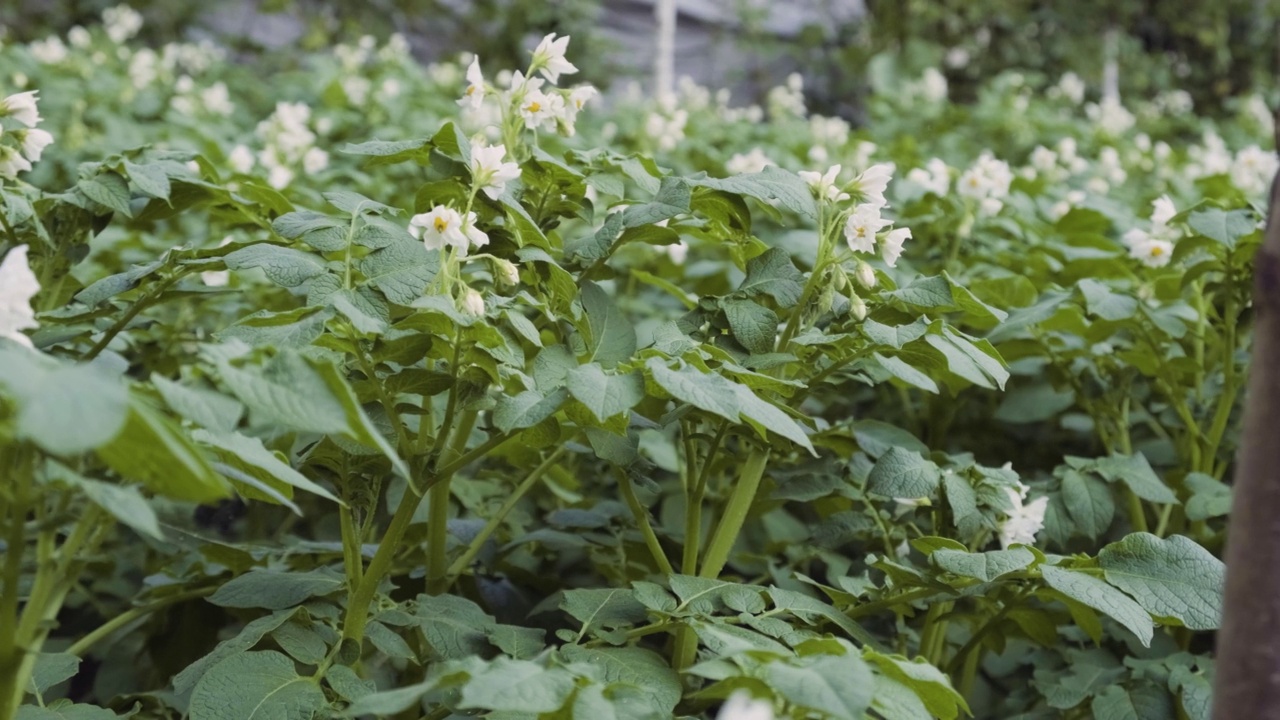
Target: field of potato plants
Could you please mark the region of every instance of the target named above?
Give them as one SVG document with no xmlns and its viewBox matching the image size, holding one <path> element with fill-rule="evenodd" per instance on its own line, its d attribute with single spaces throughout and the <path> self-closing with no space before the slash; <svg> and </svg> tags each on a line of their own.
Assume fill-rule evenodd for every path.
<svg viewBox="0 0 1280 720">
<path fill-rule="evenodd" d="M 150 46 L 136 37 L 144 18 L 121 5 L 90 27 L 0 47 L 0 720 L 446 718 L 507 720 L 1209 718 L 1225 567 L 1221 560 L 1251 342 L 1253 269 L 1276 165 L 1271 112 L 1259 94 L 1242 94 L 1211 118 L 1179 89 L 1120 100 L 1079 77 L 1003 71 L 953 103 L 944 73 L 879 63 L 861 124 L 811 112 L 798 74 L 753 106 L 685 80 L 669 95 L 587 85 L 571 37 L 548 34 L 509 68 L 478 54 L 422 66 L 397 34 L 311 51 L 268 78 L 211 41 Z"/>
</svg>

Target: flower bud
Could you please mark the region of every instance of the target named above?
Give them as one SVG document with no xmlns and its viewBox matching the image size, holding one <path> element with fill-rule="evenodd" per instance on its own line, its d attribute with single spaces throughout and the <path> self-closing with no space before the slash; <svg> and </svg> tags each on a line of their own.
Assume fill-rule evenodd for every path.
<svg viewBox="0 0 1280 720">
<path fill-rule="evenodd" d="M 860 259 L 855 270 L 855 277 L 859 285 L 865 289 L 870 290 L 876 286 L 877 280 L 874 270 L 869 264 Z"/>
<path fill-rule="evenodd" d="M 482 317 L 485 312 L 485 306 L 483 296 L 477 291 L 468 287 L 461 298 L 461 310 L 468 315 L 475 317 Z"/>
<path fill-rule="evenodd" d="M 855 294 L 850 299 L 850 313 L 859 321 L 865 320 L 868 312 L 868 308 L 862 298 Z"/>
<path fill-rule="evenodd" d="M 505 259 L 497 258 L 494 262 L 495 268 L 494 270 L 495 276 L 500 282 L 506 285 L 514 286 L 520 283 L 519 271 L 516 265 Z"/>
</svg>

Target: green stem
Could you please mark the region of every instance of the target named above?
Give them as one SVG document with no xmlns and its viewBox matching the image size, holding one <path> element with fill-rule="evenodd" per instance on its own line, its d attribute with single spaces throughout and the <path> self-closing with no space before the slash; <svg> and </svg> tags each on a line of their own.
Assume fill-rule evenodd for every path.
<svg viewBox="0 0 1280 720">
<path fill-rule="evenodd" d="M 699 576 L 707 578 L 717 578 L 729 559 L 732 549 L 745 522 L 770 457 L 770 450 L 766 448 L 753 448 L 744 465 L 738 482 L 734 486 L 720 521 L 710 539 Z"/>
<path fill-rule="evenodd" d="M 451 475 L 440 474 L 441 479 L 429 492 L 428 544 L 427 549 L 427 593 L 433 595 L 439 595 L 447 589 L 448 556 L 447 558 L 449 502 L 451 495 Z M 453 441 L 442 459 L 448 461 L 460 455 L 466 444 L 478 415 L 477 410 L 466 410 L 462 414 L 453 435 Z M 442 431 L 447 428 L 447 424 L 442 426 Z"/>
<path fill-rule="evenodd" d="M 19 682 L 19 671 L 25 651 L 17 642 L 19 584 L 21 580 L 22 561 L 26 546 L 24 528 L 30 508 L 28 495 L 31 482 L 29 463 L 23 462 L 16 452 L 5 452 L 2 457 L 10 462 L 11 481 L 10 492 L 12 501 L 8 503 L 6 545 L 3 584 L 0 594 L 0 719 L 11 720 L 22 697 L 24 685 Z"/>
<path fill-rule="evenodd" d="M 932 597 L 939 594 L 938 590 L 930 588 L 922 588 L 859 605 L 849 609 L 845 613 L 849 618 L 854 619 L 892 608 L 898 605 L 907 604 L 922 599 Z"/>
<path fill-rule="evenodd" d="M 340 528 L 343 547 L 344 567 L 351 593 L 359 586 L 363 573 L 363 562 L 361 554 L 361 535 L 355 523 L 349 506 L 343 504 L 339 509 Z"/>
<path fill-rule="evenodd" d="M 362 642 L 371 604 L 381 582 L 390 570 L 393 559 L 414 516 L 424 496 L 415 493 L 412 484 L 408 484 L 404 495 L 371 561 L 365 570 L 349 601 L 343 626 L 343 638 L 354 642 L 358 645 Z"/>
<path fill-rule="evenodd" d="M 659 569 L 663 574 L 670 575 L 676 573 L 662 548 L 649 519 L 649 512 L 640 502 L 629 477 L 624 469 L 615 467 L 618 478 L 619 487 L 636 520 L 638 527 L 653 558 Z"/>
<path fill-rule="evenodd" d="M 101 339 L 88 351 L 82 360 L 89 361 L 97 357 L 119 333 L 123 331 L 134 318 L 158 299 L 161 294 L 184 276 L 186 272 L 178 272 L 153 286 L 131 306 L 129 310 L 123 315 L 106 331 Z"/>
<path fill-rule="evenodd" d="M 166 607 L 193 599 L 205 597 L 212 594 L 217 588 L 207 587 L 187 591 L 159 599 L 149 604 L 132 608 L 112 618 L 71 645 L 65 652 L 82 658 L 94 645 L 134 622 Z"/>
<path fill-rule="evenodd" d="M 485 543 L 493 534 L 520 500 L 534 487 L 544 474 L 565 452 L 566 448 L 562 445 L 531 471 L 509 496 L 494 516 L 489 519 L 485 526 L 469 544 L 468 548 L 450 565 L 446 574 L 446 584 L 451 585 L 454 579 L 463 573 L 483 547 Z"/>
</svg>

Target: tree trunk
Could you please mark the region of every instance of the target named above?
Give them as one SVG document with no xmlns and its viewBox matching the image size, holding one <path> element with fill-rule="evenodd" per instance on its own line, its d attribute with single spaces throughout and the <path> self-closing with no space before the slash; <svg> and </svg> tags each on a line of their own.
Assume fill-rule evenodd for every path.
<svg viewBox="0 0 1280 720">
<path fill-rule="evenodd" d="M 1280 720 L 1280 442 L 1275 434 L 1280 426 L 1280 216 L 1280 176 L 1272 186 L 1266 235 L 1255 261 L 1254 307 L 1256 314 L 1250 375 L 1246 395 L 1243 433 L 1234 485 L 1234 496 L 1226 552 L 1227 571 L 1223 623 L 1217 639 L 1218 644 L 1213 717 L 1218 720 Z"/>
</svg>

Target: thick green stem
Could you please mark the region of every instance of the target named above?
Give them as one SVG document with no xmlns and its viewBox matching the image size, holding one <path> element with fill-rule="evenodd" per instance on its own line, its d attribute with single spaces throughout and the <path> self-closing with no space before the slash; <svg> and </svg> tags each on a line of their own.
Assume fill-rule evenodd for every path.
<svg viewBox="0 0 1280 720">
<path fill-rule="evenodd" d="M 390 570 L 396 552 L 424 496 L 415 494 L 411 484 L 406 487 L 406 491 L 372 560 L 365 570 L 362 579 L 356 586 L 349 600 L 343 627 L 343 638 L 358 644 L 362 642 L 371 604 L 381 581 Z"/>
<path fill-rule="evenodd" d="M 432 595 L 442 594 L 447 588 L 448 559 L 447 555 L 449 502 L 451 495 L 451 475 L 441 475 L 440 481 L 429 492 L 428 546 L 427 551 L 427 592 Z M 478 414 L 474 409 L 463 412 L 454 433 L 453 441 L 440 460 L 448 462 L 459 456 L 465 448 Z"/>
<path fill-rule="evenodd" d="M 25 549 L 24 527 L 29 510 L 30 467 L 19 461 L 10 466 L 11 482 L 10 491 L 12 498 L 8 505 L 5 561 L 4 565 L 3 586 L 0 590 L 0 720 L 11 720 L 23 695 L 23 686 L 19 681 L 19 670 L 25 650 L 18 643 L 17 633 L 18 619 L 18 599 L 23 557 Z M 5 460 L 14 461 L 16 453 L 10 452 L 2 455 Z"/>
<path fill-rule="evenodd" d="M 128 325 L 135 317 L 157 300 L 162 293 L 184 276 L 186 272 L 176 272 L 175 274 L 153 286 L 142 296 L 105 332 L 100 340 L 86 354 L 82 360 L 88 361 L 97 357 Z"/>
<path fill-rule="evenodd" d="M 711 536 L 699 575 L 706 578 L 717 578 L 728 561 L 732 549 L 745 522 L 770 457 L 770 451 L 766 448 L 753 448 L 744 465 L 738 483 L 734 486 L 719 523 Z"/>
</svg>

